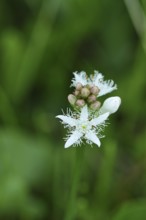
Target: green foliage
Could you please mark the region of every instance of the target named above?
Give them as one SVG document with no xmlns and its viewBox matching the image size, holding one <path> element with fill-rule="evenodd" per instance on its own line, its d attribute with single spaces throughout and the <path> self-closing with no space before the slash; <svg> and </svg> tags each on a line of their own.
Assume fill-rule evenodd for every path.
<svg viewBox="0 0 146 220">
<path fill-rule="evenodd" d="M 146 213 L 145 209 L 146 203 L 146 124 L 146 102 L 145 98 L 146 88 L 145 74 L 146 70 L 146 40 L 145 36 L 146 16 L 146 1 L 134 1 L 126 0 L 122 1 L 72 0 L 0 0 L 0 7 L 0 139 L 0 219 L 53 220 L 71 219 L 90 220 L 107 220 L 146 219 Z M 95 147 L 84 146 L 80 149 L 70 148 L 65 151 L 63 138 L 65 134 L 64 129 L 54 117 L 68 107 L 67 96 L 70 92 L 69 88 L 72 72 L 84 70 L 88 73 L 92 73 L 95 69 L 104 73 L 106 79 L 112 79 L 118 84 L 118 91 L 112 93 L 122 98 L 122 104 L 118 113 L 110 117 L 111 124 L 106 128 L 106 138 L 102 140 L 102 145 L 100 149 Z M 76 162 L 76 152 L 78 155 L 79 163 Z M 72 204 L 75 199 L 75 206 Z"/>
<path fill-rule="evenodd" d="M 143 201 L 139 201 L 126 203 L 123 205 L 115 216 L 113 220 L 127 220 L 131 219 L 136 220 L 142 219 L 140 220 L 145 220 L 146 216 L 146 202 L 145 200 Z"/>
</svg>

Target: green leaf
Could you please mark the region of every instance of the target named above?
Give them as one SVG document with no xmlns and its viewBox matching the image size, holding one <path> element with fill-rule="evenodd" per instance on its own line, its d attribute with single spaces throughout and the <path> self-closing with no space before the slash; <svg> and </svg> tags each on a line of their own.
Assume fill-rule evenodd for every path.
<svg viewBox="0 0 146 220">
<path fill-rule="evenodd" d="M 27 218 L 25 219 L 31 219 L 28 216 L 34 216 L 40 214 L 42 215 L 42 212 L 44 212 L 45 206 L 44 202 L 37 198 L 34 199 L 31 191 L 34 187 L 39 188 L 44 187 L 44 183 L 50 170 L 50 166 L 51 160 L 50 156 L 51 154 L 50 149 L 51 151 L 50 145 L 47 140 L 43 138 L 29 135 L 25 132 L 21 130 L 17 130 L 13 128 L 14 129 L 8 129 L 0 130 L 0 180 L 0 212 L 7 213 L 12 213 L 16 211 L 23 216 L 24 212 L 28 215 Z"/>
<path fill-rule="evenodd" d="M 128 202 L 121 206 L 121 207 L 117 213 L 114 217 L 113 220 L 131 220 L 129 219 L 136 220 L 145 220 L 146 218 L 146 200 L 142 200 L 140 201 L 132 202 Z"/>
</svg>

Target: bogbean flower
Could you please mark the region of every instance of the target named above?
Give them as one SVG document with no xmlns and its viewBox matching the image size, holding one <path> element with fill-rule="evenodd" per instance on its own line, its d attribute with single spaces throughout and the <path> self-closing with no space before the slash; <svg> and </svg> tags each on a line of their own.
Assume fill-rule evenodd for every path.
<svg viewBox="0 0 146 220">
<path fill-rule="evenodd" d="M 69 134 L 67 138 L 67 140 L 65 144 L 65 148 L 67 148 L 74 144 L 77 145 L 81 144 L 83 140 L 87 140 L 85 141 L 90 144 L 94 143 L 100 147 L 100 141 L 98 135 L 100 135 L 101 127 L 102 129 L 105 125 L 105 122 L 109 115 L 109 113 L 107 112 L 98 116 L 99 117 L 91 117 L 89 111 L 87 107 L 87 105 L 85 105 L 82 109 L 80 115 L 79 113 L 66 116 L 62 115 L 58 115 L 57 118 L 61 119 L 63 124 L 69 129 Z"/>
<path fill-rule="evenodd" d="M 112 80 L 104 81 L 104 78 L 102 74 L 94 70 L 94 75 L 87 77 L 86 73 L 82 71 L 82 72 L 78 73 L 75 71 L 71 86 L 75 87 L 75 91 L 71 94 L 68 95 L 68 100 L 72 107 L 73 107 L 74 111 L 70 111 L 65 115 L 61 115 L 55 116 L 60 119 L 64 127 L 68 129 L 68 134 L 66 139 L 65 148 L 67 148 L 73 145 L 74 146 L 79 145 L 83 142 L 90 144 L 95 144 L 100 147 L 101 144 L 100 139 L 102 136 L 101 132 L 106 125 L 106 122 L 110 114 L 115 113 L 118 109 L 121 103 L 121 99 L 118 96 L 107 98 L 102 105 L 98 99 L 101 96 L 111 92 L 117 88 L 117 87 Z"/>
</svg>

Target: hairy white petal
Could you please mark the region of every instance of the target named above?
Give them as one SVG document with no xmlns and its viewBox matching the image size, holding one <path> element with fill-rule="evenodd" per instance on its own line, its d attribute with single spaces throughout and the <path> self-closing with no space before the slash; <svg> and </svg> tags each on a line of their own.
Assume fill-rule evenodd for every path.
<svg viewBox="0 0 146 220">
<path fill-rule="evenodd" d="M 94 85 L 96 85 L 100 90 L 99 95 L 98 93 L 98 97 L 99 97 L 106 94 L 111 92 L 116 89 L 117 89 L 117 85 L 115 84 L 114 86 L 114 82 L 115 81 L 111 80 L 104 81 L 104 78 L 102 74 L 97 71 L 94 71 L 95 74 L 92 80 Z"/>
<path fill-rule="evenodd" d="M 96 126 L 102 123 L 108 118 L 109 114 L 108 112 L 105 113 L 96 118 L 92 119 L 90 123 L 92 124 L 90 125 Z"/>
<path fill-rule="evenodd" d="M 102 114 L 103 113 L 108 112 L 111 114 L 115 113 L 118 109 L 121 103 L 121 98 L 117 96 L 113 97 L 111 97 L 106 99 L 103 104 L 103 105 L 100 110 Z"/>
<path fill-rule="evenodd" d="M 91 141 L 97 145 L 98 145 L 99 148 L 101 144 L 101 143 L 99 139 L 93 131 L 89 131 L 85 136 L 87 139 Z"/>
<path fill-rule="evenodd" d="M 87 82 L 86 73 L 83 71 L 79 72 L 81 73 L 74 72 L 73 75 L 74 73 L 74 78 L 73 78 L 71 86 L 76 87 L 77 83 L 80 83 L 84 86 L 88 84 Z"/>
<path fill-rule="evenodd" d="M 101 80 L 102 82 L 103 78 L 103 75 L 97 71 L 95 70 L 94 72 L 95 74 L 93 78 L 93 84 L 95 84 L 98 88 L 98 86 Z"/>
<path fill-rule="evenodd" d="M 85 122 L 88 118 L 88 109 L 86 104 L 81 110 L 80 119 L 82 122 L 84 120 Z"/>
<path fill-rule="evenodd" d="M 76 125 L 76 119 L 74 119 L 70 117 L 62 115 L 59 115 L 55 117 L 58 118 L 62 120 L 63 122 L 64 123 L 70 125 L 72 127 Z"/>
<path fill-rule="evenodd" d="M 65 148 L 67 148 L 74 144 L 80 139 L 83 134 L 80 132 L 75 130 L 69 138 L 65 144 Z"/>
<path fill-rule="evenodd" d="M 98 97 L 99 97 L 108 93 L 112 92 L 112 91 L 117 89 L 117 85 L 115 84 L 114 86 L 114 82 L 111 80 L 112 81 L 108 80 L 110 81 L 104 81 L 103 83 L 99 83 L 98 89 L 99 87 L 100 91 L 98 95 Z"/>
</svg>

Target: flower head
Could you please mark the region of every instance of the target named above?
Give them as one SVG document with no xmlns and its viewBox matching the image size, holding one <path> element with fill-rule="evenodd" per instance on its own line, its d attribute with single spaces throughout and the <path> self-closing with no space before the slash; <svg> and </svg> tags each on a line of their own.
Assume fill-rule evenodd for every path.
<svg viewBox="0 0 146 220">
<path fill-rule="evenodd" d="M 109 115 L 109 113 L 107 112 L 96 117 L 93 117 L 88 110 L 88 108 L 86 104 L 82 109 L 79 115 L 78 113 L 72 116 L 67 116 L 61 115 L 55 116 L 60 119 L 61 119 L 63 124 L 65 124 L 65 126 L 69 128 L 69 135 L 65 144 L 65 148 L 67 148 L 71 146 L 72 145 L 77 144 L 75 145 L 82 143 L 83 138 L 86 142 L 91 144 L 94 143 L 100 147 L 100 143 L 101 144 L 99 139 L 101 128 L 105 126 L 105 122 L 107 119 Z"/>
<path fill-rule="evenodd" d="M 112 91 L 117 89 L 117 85 L 116 84 L 115 85 L 113 80 L 110 80 L 104 81 L 104 78 L 102 74 L 97 71 L 94 71 L 94 75 L 91 75 L 89 78 L 84 71 L 83 71 L 79 73 L 75 72 L 74 74 L 74 78 L 73 78 L 71 86 L 76 87 L 78 83 L 82 84 L 84 86 L 88 85 L 92 86 L 96 86 L 99 90 L 98 94 L 96 95 L 99 97 L 108 93 L 112 92 Z"/>
</svg>

